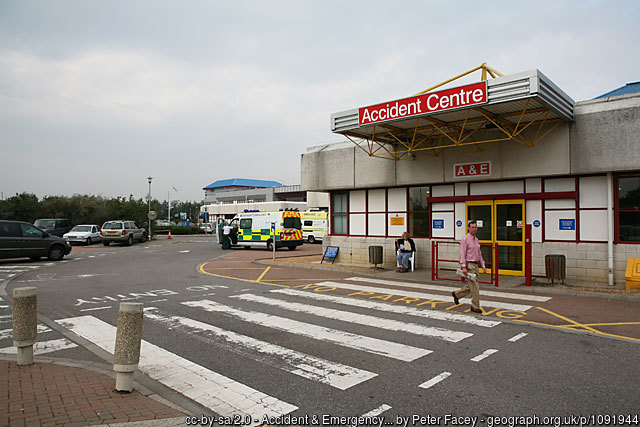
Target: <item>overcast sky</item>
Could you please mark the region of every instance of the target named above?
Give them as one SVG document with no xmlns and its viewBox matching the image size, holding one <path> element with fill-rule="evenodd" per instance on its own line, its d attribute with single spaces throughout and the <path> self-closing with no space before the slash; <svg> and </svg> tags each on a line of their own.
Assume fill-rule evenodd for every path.
<svg viewBox="0 0 640 427">
<path fill-rule="evenodd" d="M 640 1 L 383 1 L 373 0 L 351 1 L 174 1 L 0 0 L 0 190 L 5 198 L 23 192 L 45 195 L 93 194 L 144 197 L 148 191 L 147 176 L 153 176 L 152 195 L 163 201 L 173 185 L 171 199 L 203 200 L 202 188 L 217 180 L 237 177 L 280 181 L 285 184 L 300 184 L 300 156 L 308 147 L 344 140 L 329 131 L 330 113 L 409 96 L 485 62 L 506 75 L 538 68 L 576 101 L 589 99 L 640 78 Z"/>
</svg>

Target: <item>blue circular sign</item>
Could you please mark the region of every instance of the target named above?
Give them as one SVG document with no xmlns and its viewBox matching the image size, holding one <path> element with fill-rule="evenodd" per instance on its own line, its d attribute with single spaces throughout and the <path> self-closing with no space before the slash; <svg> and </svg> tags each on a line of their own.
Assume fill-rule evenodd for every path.
<svg viewBox="0 0 640 427">
<path fill-rule="evenodd" d="M 540 227 L 541 223 L 539 220 L 534 220 L 533 222 L 533 226 L 537 228 L 538 227 Z"/>
<path fill-rule="evenodd" d="M 461 227 L 462 226 L 462 222 L 463 221 L 460 220 L 456 221 L 456 225 L 457 227 Z"/>
</svg>

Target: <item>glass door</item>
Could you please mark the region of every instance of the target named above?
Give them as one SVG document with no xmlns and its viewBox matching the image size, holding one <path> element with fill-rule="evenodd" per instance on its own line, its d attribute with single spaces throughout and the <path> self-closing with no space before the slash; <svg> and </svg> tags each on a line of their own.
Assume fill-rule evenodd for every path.
<svg viewBox="0 0 640 427">
<path fill-rule="evenodd" d="M 465 235 L 468 231 L 468 222 L 472 220 L 476 221 L 478 228 L 476 236 L 481 244 L 481 252 L 489 273 L 492 266 L 491 246 L 489 244 L 493 243 L 493 211 L 494 209 L 492 201 L 466 202 L 467 214 L 466 218 Z"/>
<path fill-rule="evenodd" d="M 499 251 L 498 259 L 499 273 L 502 274 L 524 276 L 524 200 L 501 200 L 495 202 L 495 233 L 494 242 L 498 243 Z"/>
<path fill-rule="evenodd" d="M 474 201 L 466 202 L 466 219 L 467 225 L 465 232 L 468 228 L 468 221 L 476 220 L 478 227 L 477 237 L 481 244 L 482 255 L 487 267 L 490 271 L 492 267 L 491 263 L 492 257 L 490 244 L 498 243 L 498 262 L 499 274 L 524 276 L 524 225 L 525 221 L 524 200 L 499 200 L 497 201 Z"/>
</svg>

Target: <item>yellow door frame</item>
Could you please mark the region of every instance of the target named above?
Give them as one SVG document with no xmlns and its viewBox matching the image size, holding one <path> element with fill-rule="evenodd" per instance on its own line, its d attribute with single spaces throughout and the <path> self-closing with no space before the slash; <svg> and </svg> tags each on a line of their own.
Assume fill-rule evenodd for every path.
<svg viewBox="0 0 640 427">
<path fill-rule="evenodd" d="M 489 243 L 493 244 L 498 243 L 498 254 L 502 246 L 518 246 L 522 248 L 522 270 L 505 270 L 499 268 L 498 273 L 503 275 L 524 276 L 525 267 L 524 244 L 525 235 L 524 230 L 526 220 L 525 203 L 525 199 L 512 199 L 508 200 L 492 200 L 470 201 L 465 202 L 465 234 L 468 233 L 468 206 L 491 206 L 491 240 L 479 240 L 480 243 Z M 497 241 L 497 211 L 496 206 L 501 205 L 518 205 L 518 204 L 522 206 L 522 216 L 523 226 L 522 241 Z M 487 268 L 487 273 L 491 273 L 491 269 Z"/>
</svg>

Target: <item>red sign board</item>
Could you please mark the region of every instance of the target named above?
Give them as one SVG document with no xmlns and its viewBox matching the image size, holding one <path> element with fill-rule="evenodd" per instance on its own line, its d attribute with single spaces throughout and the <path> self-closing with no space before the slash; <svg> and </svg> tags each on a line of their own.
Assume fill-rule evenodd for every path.
<svg viewBox="0 0 640 427">
<path fill-rule="evenodd" d="M 454 178 L 464 178 L 480 176 L 491 176 L 491 164 L 490 160 L 485 162 L 470 163 L 458 164 L 454 164 Z"/>
<path fill-rule="evenodd" d="M 415 116 L 435 112 L 482 104 L 487 102 L 487 83 L 485 81 L 473 84 L 420 95 L 366 107 L 359 108 L 359 125 L 365 125 Z"/>
</svg>

